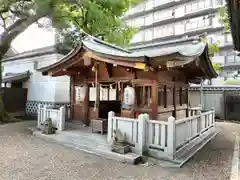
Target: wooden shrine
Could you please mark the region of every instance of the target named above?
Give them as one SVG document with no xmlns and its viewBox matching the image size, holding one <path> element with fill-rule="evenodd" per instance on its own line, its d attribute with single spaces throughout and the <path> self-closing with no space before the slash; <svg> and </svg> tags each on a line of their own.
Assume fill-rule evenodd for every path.
<svg viewBox="0 0 240 180">
<path fill-rule="evenodd" d="M 117 116 L 136 118 L 140 113 L 148 113 L 153 120 L 166 120 L 170 116 L 174 116 L 176 119 L 188 116 L 189 103 L 188 96 L 188 91 L 189 83 L 200 78 L 213 78 L 217 76 L 213 68 L 209 58 L 206 44 L 200 42 L 180 44 L 165 45 L 155 48 L 148 48 L 132 52 L 107 43 L 91 36 L 86 36 L 82 41 L 79 47 L 73 50 L 59 61 L 47 67 L 39 69 L 43 75 L 49 75 L 54 77 L 65 75 L 71 76 L 71 112 L 72 120 L 83 121 L 86 125 L 90 124 L 91 120 L 106 119 L 109 111 L 114 111 Z"/>
</svg>

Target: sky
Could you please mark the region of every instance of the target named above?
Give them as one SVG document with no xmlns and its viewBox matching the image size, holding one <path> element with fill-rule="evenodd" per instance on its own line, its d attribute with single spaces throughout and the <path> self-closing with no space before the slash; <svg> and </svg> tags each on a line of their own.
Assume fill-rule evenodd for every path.
<svg viewBox="0 0 240 180">
<path fill-rule="evenodd" d="M 12 44 L 12 47 L 19 53 L 26 51 L 43 47 L 48 46 L 54 45 L 55 43 L 55 35 L 54 30 L 48 30 L 44 28 L 39 28 L 37 24 L 34 24 L 29 27 L 14 40 Z M 2 30 L 0 28 L 0 34 Z"/>
</svg>

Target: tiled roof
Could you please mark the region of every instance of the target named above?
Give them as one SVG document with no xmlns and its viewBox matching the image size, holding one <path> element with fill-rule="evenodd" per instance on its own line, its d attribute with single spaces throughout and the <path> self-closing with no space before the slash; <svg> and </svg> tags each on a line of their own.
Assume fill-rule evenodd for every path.
<svg viewBox="0 0 240 180">
<path fill-rule="evenodd" d="M 9 82 L 20 81 L 24 81 L 28 79 L 29 79 L 30 75 L 30 72 L 28 71 L 24 71 L 26 72 L 18 73 L 7 73 L 4 77 L 3 75 L 2 82 L 3 83 Z"/>
<path fill-rule="evenodd" d="M 208 54 L 208 49 L 207 44 L 197 40 L 193 41 L 190 41 L 182 43 L 181 42 L 175 43 L 163 44 L 153 47 L 146 47 L 139 50 L 129 51 L 113 45 L 111 45 L 103 41 L 91 36 L 85 36 L 85 37 L 80 44 L 80 46 L 75 49 L 56 63 L 38 70 L 42 72 L 46 72 L 53 68 L 55 68 L 59 65 L 67 61 L 83 50 L 92 52 L 98 56 L 103 58 L 107 58 L 113 60 L 135 62 L 143 62 L 147 63 L 153 61 L 158 57 L 163 57 L 173 55 L 177 60 L 178 58 L 181 66 L 185 63 L 189 63 L 199 57 L 201 63 L 205 69 L 205 76 L 211 78 L 216 77 L 217 75 L 213 68 L 210 60 Z"/>
</svg>

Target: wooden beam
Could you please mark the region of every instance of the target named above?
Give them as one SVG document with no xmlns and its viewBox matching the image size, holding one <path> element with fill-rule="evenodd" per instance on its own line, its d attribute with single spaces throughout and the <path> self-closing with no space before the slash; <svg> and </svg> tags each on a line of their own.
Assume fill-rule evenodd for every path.
<svg viewBox="0 0 240 180">
<path fill-rule="evenodd" d="M 59 66 L 54 68 L 54 70 L 48 72 L 48 75 L 53 76 L 57 73 L 63 71 L 63 69 L 66 69 L 78 63 L 82 60 L 82 56 L 83 56 L 87 53 L 85 52 L 86 53 L 81 53 L 78 55 L 74 57 L 70 60 L 65 63 L 59 65 Z"/>
<path fill-rule="evenodd" d="M 135 61 L 131 62 L 123 61 L 115 60 L 111 59 L 103 58 L 94 54 L 91 52 L 87 52 L 87 56 L 89 56 L 89 57 L 94 59 L 100 61 L 112 64 L 114 64 L 122 66 L 130 67 L 138 69 L 142 69 L 143 70 L 147 68 L 147 65 L 145 63 L 139 62 L 133 62 Z"/>
</svg>

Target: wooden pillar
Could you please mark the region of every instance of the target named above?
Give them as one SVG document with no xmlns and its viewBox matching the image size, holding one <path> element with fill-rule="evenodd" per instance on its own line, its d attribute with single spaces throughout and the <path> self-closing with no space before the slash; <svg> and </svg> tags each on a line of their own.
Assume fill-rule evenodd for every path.
<svg viewBox="0 0 240 180">
<path fill-rule="evenodd" d="M 71 102 L 70 106 L 71 110 L 70 108 L 70 116 L 71 114 L 70 119 L 73 120 L 74 116 L 74 111 L 75 97 L 75 86 L 74 88 L 75 80 L 75 76 L 72 76 L 71 79 L 71 83 L 70 81 L 71 85 L 71 93 L 70 91 L 71 95 L 71 100 L 70 104 Z"/>
<path fill-rule="evenodd" d="M 84 78 L 84 87 L 86 91 L 86 93 L 84 101 L 84 124 L 87 126 L 89 126 L 90 122 L 89 115 L 88 117 L 89 111 L 89 85 L 86 78 L 85 80 Z"/>
<path fill-rule="evenodd" d="M 173 88 L 173 105 L 174 109 L 173 114 L 173 118 L 174 116 L 176 120 L 177 117 L 176 116 L 176 86 L 174 83 Z"/>
<path fill-rule="evenodd" d="M 157 120 L 158 118 L 158 86 L 156 81 L 154 81 L 152 85 L 152 118 L 153 120 Z"/>
<path fill-rule="evenodd" d="M 100 85 L 97 81 L 96 88 L 96 118 L 99 118 L 99 113 L 100 99 Z"/>
<path fill-rule="evenodd" d="M 107 92 L 107 99 L 109 102 L 110 98 L 110 87 L 108 87 Z"/>
<path fill-rule="evenodd" d="M 186 113 L 186 117 L 189 117 L 189 87 L 186 88 L 188 89 L 184 90 L 188 92 L 187 93 L 185 92 L 183 93 L 186 93 L 186 99 L 187 106 Z"/>
</svg>

